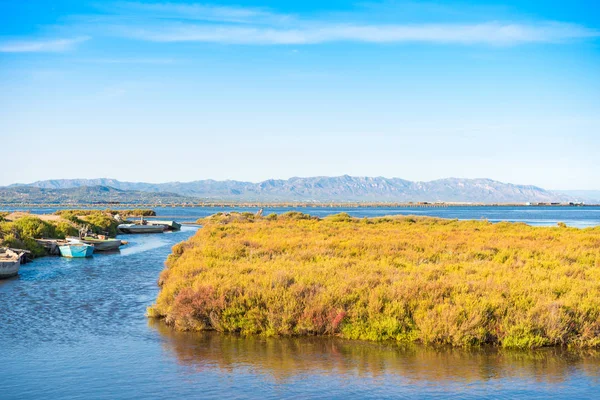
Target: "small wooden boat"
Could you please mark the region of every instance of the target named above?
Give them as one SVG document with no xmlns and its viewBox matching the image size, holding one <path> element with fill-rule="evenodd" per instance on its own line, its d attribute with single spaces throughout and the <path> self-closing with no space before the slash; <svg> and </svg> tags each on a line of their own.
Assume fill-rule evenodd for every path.
<svg viewBox="0 0 600 400">
<path fill-rule="evenodd" d="M 88 236 L 86 236 L 82 238 L 67 238 L 69 243 L 83 243 L 94 246 L 94 252 L 110 251 L 114 251 L 118 250 L 122 243 L 121 239 L 103 238 Z"/>
<path fill-rule="evenodd" d="M 167 228 L 165 225 L 135 224 L 118 224 L 118 230 L 124 233 L 132 234 L 139 233 L 160 233 L 164 232 Z"/>
<path fill-rule="evenodd" d="M 22 254 L 20 254 L 12 250 L 8 249 L 0 249 L 0 279 L 12 277 L 17 275 L 20 267 Z"/>
<path fill-rule="evenodd" d="M 182 229 L 181 228 L 181 224 L 177 223 L 176 221 L 158 220 L 148 220 L 147 219 L 146 224 L 151 225 L 163 225 L 167 227 L 167 230 L 173 230 L 173 231 Z"/>
<path fill-rule="evenodd" d="M 62 257 L 77 258 L 91 257 L 94 251 L 94 245 L 91 245 L 84 243 L 67 242 L 67 243 L 59 245 L 60 253 Z"/>
</svg>

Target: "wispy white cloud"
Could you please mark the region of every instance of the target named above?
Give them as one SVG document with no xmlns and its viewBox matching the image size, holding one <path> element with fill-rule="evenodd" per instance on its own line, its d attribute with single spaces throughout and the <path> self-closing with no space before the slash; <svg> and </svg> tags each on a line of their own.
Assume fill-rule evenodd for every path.
<svg viewBox="0 0 600 400">
<path fill-rule="evenodd" d="M 298 15 L 283 14 L 262 8 L 250 8 L 188 3 L 169 3 L 119 2 L 106 7 L 114 19 L 105 26 L 111 33 L 135 39 L 156 42 L 196 42 L 253 45 L 303 45 L 333 42 L 394 43 L 418 42 L 422 43 L 453 44 L 514 45 L 530 43 L 555 43 L 600 36 L 600 31 L 573 24 L 542 21 L 521 23 L 482 20 L 478 15 L 479 22 L 459 23 L 440 22 L 434 23 L 392 23 L 388 20 L 384 23 L 368 20 L 368 7 L 366 13 L 346 13 L 339 15 L 332 14 L 302 18 Z M 123 17 L 128 22 L 123 24 Z"/>
<path fill-rule="evenodd" d="M 81 37 L 69 38 L 47 39 L 18 39 L 0 41 L 0 52 L 9 53 L 24 53 L 47 52 L 64 52 L 72 49 L 82 42 L 89 40 L 89 36 L 79 36 Z"/>
<path fill-rule="evenodd" d="M 145 17 L 156 17 L 164 19 L 180 18 L 190 20 L 195 20 L 236 23 L 284 23 L 292 20 L 294 16 L 272 12 L 264 8 L 248 7 L 237 7 L 217 5 L 188 3 L 184 4 L 168 2 L 164 3 L 124 2 L 117 2 L 103 8 L 122 15 L 127 14 Z"/>
<path fill-rule="evenodd" d="M 476 24 L 430 24 L 408 25 L 361 25 L 330 23 L 316 23 L 312 22 L 289 28 L 254 26 L 239 26 L 228 24 L 211 25 L 183 23 L 158 24 L 151 29 L 143 28 L 123 28 L 122 33 L 133 38 L 157 42 L 201 42 L 254 45 L 279 45 L 286 44 L 301 45 L 334 42 L 397 43 L 411 42 L 451 44 L 515 45 L 529 43 L 554 43 L 577 39 L 600 36 L 600 32 L 576 25 L 560 23 L 518 24 L 491 22 Z"/>
<path fill-rule="evenodd" d="M 386 18 L 384 23 L 379 17 L 369 15 L 369 11 L 339 14 L 303 15 L 292 15 L 261 8 L 251 8 L 189 3 L 155 2 L 147 3 L 137 2 L 98 3 L 102 12 L 95 15 L 69 17 L 66 24 L 57 27 L 55 33 L 63 36 L 80 35 L 72 39 L 58 39 L 4 42 L 0 41 L 0 52 L 53 52 L 70 50 L 91 36 L 121 38 L 164 43 L 188 42 L 251 45 L 310 45 L 337 42 L 372 43 L 410 43 L 501 46 L 511 46 L 532 43 L 559 43 L 599 37 L 600 31 L 577 24 L 547 21 L 519 21 L 485 20 L 479 13 L 476 19 L 460 23 L 456 17 L 435 22 L 401 23 L 394 19 Z"/>
</svg>

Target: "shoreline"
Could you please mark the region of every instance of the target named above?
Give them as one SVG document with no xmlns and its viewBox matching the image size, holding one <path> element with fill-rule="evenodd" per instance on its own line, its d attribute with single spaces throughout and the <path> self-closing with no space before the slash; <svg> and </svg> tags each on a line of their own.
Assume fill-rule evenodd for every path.
<svg viewBox="0 0 600 400">
<path fill-rule="evenodd" d="M 126 218 L 134 218 L 140 216 L 157 216 L 153 210 L 143 209 L 125 209 L 121 210 L 99 209 L 64 209 L 53 213 L 41 214 L 20 211 L 0 212 L 0 247 L 27 250 L 33 259 L 52 255 L 52 249 L 57 247 L 49 245 L 44 240 L 48 241 L 63 240 L 68 237 L 78 237 L 81 229 L 85 227 L 90 233 L 103 235 L 114 238 L 119 234 L 117 226 L 127 220 L 122 218 L 118 220 L 115 216 L 118 210 Z"/>
<path fill-rule="evenodd" d="M 50 203 L 0 203 L 0 210 L 4 208 L 10 209 L 25 208 L 82 208 L 86 209 L 101 208 L 129 208 L 133 207 L 140 208 L 256 208 L 370 208 L 439 208 L 462 207 L 552 207 L 560 208 L 584 207 L 600 207 L 600 204 L 564 203 L 486 203 L 460 202 L 320 202 L 206 202 L 204 203 L 170 203 L 166 204 L 152 203 L 76 203 L 70 204 Z"/>
<path fill-rule="evenodd" d="M 471 354 L 504 355 L 521 355 L 530 356 L 538 354 L 545 354 L 555 356 L 573 355 L 594 357 L 600 359 L 600 347 L 572 347 L 561 345 L 553 345 L 530 348 L 506 347 L 490 344 L 482 344 L 467 346 L 455 346 L 447 344 L 430 344 L 419 342 L 398 342 L 393 340 L 375 341 L 347 338 L 337 335 L 315 335 L 277 336 L 245 335 L 238 332 L 221 332 L 216 330 L 188 331 L 175 330 L 161 318 L 149 318 L 147 323 L 166 337 L 184 337 L 194 339 L 213 336 L 221 340 L 230 340 L 241 341 L 245 340 L 258 341 L 281 341 L 292 342 L 296 341 L 321 343 L 334 342 L 344 345 L 357 346 L 372 349 L 382 349 L 427 351 L 445 353 Z"/>
</svg>

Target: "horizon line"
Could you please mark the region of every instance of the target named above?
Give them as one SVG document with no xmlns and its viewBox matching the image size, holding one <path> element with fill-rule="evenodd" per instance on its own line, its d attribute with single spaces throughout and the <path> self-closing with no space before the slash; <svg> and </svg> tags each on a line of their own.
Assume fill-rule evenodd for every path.
<svg viewBox="0 0 600 400">
<path fill-rule="evenodd" d="M 105 180 L 111 180 L 123 183 L 137 183 L 161 185 L 166 184 L 186 184 L 205 181 L 224 182 L 236 182 L 243 183 L 258 184 L 270 181 L 288 181 L 294 179 L 329 178 L 342 178 L 346 177 L 353 178 L 361 178 L 397 180 L 401 180 L 412 183 L 428 183 L 447 180 L 488 181 L 499 183 L 525 187 L 533 187 L 544 190 L 553 192 L 558 191 L 600 191 L 600 189 L 550 189 L 534 184 L 523 184 L 504 181 L 486 177 L 468 178 L 452 176 L 427 180 L 412 180 L 393 176 L 389 177 L 381 175 L 374 176 L 342 174 L 343 175 L 323 175 L 301 176 L 293 176 L 286 178 L 270 178 L 259 180 L 241 180 L 233 178 L 222 179 L 206 178 L 187 181 L 181 181 L 177 180 L 167 181 L 122 180 L 110 177 L 84 178 L 67 178 L 41 179 L 28 183 L 18 182 L 2 185 L 0 187 L 31 186 L 38 183 L 54 181 L 82 181 Z M 106 186 L 104 185 L 92 185 L 95 186 Z M 89 187 L 89 185 L 81 185 Z"/>
</svg>

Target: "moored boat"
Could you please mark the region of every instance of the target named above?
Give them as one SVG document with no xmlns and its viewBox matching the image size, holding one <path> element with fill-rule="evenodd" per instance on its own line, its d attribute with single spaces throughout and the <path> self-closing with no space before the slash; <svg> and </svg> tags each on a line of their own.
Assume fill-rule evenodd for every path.
<svg viewBox="0 0 600 400">
<path fill-rule="evenodd" d="M 68 243 L 59 245 L 60 253 L 62 257 L 77 258 L 91 257 L 94 251 L 94 245 L 86 244 L 86 243 L 66 242 Z"/>
<path fill-rule="evenodd" d="M 146 220 L 148 221 L 144 221 L 149 225 L 162 225 L 166 226 L 167 230 L 180 230 L 181 228 L 181 224 L 177 223 L 176 221 L 170 220 Z"/>
<path fill-rule="evenodd" d="M 0 279 L 12 277 L 17 275 L 20 267 L 21 261 L 21 254 L 18 253 L 9 249 L 0 249 Z"/>
<path fill-rule="evenodd" d="M 167 228 L 165 225 L 135 224 L 121 224 L 117 227 L 120 232 L 127 233 L 133 234 L 136 233 L 160 233 L 164 232 Z"/>
<path fill-rule="evenodd" d="M 118 248 L 122 245 L 122 241 L 120 239 L 104 238 L 99 238 L 88 236 L 81 238 L 66 238 L 71 243 L 82 243 L 94 246 L 94 252 L 111 251 L 115 251 L 120 249 Z"/>
</svg>

